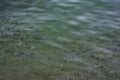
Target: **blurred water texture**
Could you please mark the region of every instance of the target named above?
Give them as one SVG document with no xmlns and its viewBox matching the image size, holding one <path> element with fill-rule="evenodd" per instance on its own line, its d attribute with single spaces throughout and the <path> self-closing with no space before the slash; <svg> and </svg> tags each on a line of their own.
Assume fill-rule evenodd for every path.
<svg viewBox="0 0 120 80">
<path fill-rule="evenodd" d="M 120 9 L 120 0 L 0 0 L 0 80 L 119 80 L 120 78 Z"/>
</svg>

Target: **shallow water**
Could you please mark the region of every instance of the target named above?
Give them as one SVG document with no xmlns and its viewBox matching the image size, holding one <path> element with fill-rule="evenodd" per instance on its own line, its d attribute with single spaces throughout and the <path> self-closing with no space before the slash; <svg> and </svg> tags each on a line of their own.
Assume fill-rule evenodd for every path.
<svg viewBox="0 0 120 80">
<path fill-rule="evenodd" d="M 120 0 L 6 0 L 2 1 L 2 0 L 0 2 L 0 80 L 119 80 L 120 78 L 120 38 L 120 4 Z"/>
</svg>

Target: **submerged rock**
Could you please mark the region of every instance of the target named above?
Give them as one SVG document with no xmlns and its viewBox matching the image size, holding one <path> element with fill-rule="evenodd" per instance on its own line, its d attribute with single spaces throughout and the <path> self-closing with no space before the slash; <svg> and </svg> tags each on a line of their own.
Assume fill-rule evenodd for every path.
<svg viewBox="0 0 120 80">
<path fill-rule="evenodd" d="M 20 57 L 25 55 L 25 53 L 23 52 L 21 52 L 15 55 L 18 57 Z"/>
<path fill-rule="evenodd" d="M 35 53 L 33 52 L 30 53 L 26 56 L 30 56 L 31 57 L 35 55 Z"/>
</svg>

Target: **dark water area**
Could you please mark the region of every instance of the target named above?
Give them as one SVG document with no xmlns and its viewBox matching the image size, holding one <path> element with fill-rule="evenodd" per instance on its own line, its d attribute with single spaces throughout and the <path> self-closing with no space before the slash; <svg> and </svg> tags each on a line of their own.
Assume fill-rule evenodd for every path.
<svg viewBox="0 0 120 80">
<path fill-rule="evenodd" d="M 119 80 L 120 78 L 120 4 L 120 0 L 0 0 L 0 80 Z"/>
</svg>

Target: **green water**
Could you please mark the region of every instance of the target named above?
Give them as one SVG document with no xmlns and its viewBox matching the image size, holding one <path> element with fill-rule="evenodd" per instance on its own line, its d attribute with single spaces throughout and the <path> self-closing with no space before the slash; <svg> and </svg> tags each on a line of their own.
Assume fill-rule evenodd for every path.
<svg viewBox="0 0 120 80">
<path fill-rule="evenodd" d="M 120 0 L 1 0 L 0 3 L 0 80 L 119 80 L 120 78 L 120 9 Z"/>
</svg>

